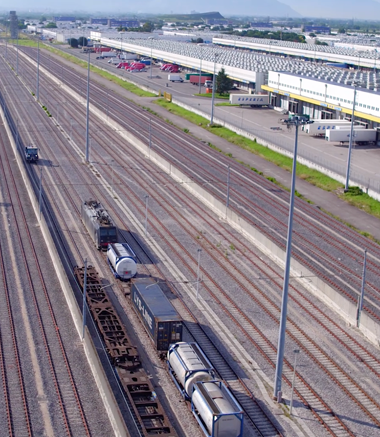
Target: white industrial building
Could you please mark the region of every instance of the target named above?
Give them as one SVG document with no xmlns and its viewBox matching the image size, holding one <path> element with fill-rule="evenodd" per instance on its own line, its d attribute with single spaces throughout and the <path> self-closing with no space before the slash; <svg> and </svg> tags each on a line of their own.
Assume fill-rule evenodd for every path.
<svg viewBox="0 0 380 437">
<path fill-rule="evenodd" d="M 355 112 L 358 121 L 371 127 L 380 127 L 380 76 L 377 69 L 362 71 L 358 69 L 342 69 L 302 60 L 297 60 L 281 56 L 266 55 L 210 45 L 200 45 L 175 41 L 169 41 L 147 36 L 137 39 L 128 38 L 128 33 L 122 37 L 106 38 L 99 32 L 91 32 L 91 38 L 106 46 L 170 63 L 174 63 L 190 70 L 216 73 L 223 67 L 228 76 L 248 89 L 270 94 L 270 104 L 275 108 L 292 113 L 305 114 L 317 119 L 351 118 L 354 96 L 354 84 L 357 88 Z M 341 62 L 348 62 L 349 57 L 357 59 L 349 50 L 349 56 L 342 54 L 342 49 L 330 49 L 329 53 L 339 54 Z M 292 43 L 298 51 L 302 48 L 309 47 L 309 45 Z M 271 40 L 264 40 L 267 48 Z M 375 57 L 371 62 L 377 62 Z"/>
</svg>

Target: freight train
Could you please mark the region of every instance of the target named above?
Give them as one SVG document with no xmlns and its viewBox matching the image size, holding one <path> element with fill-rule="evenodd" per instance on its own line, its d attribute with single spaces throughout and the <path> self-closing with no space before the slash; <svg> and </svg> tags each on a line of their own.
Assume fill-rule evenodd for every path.
<svg viewBox="0 0 380 437">
<path fill-rule="evenodd" d="M 182 336 L 183 326 L 181 318 L 173 306 L 169 301 L 157 283 L 153 278 L 142 278 L 133 280 L 131 287 L 131 296 L 133 307 L 140 318 L 146 330 L 154 344 L 158 352 L 166 352 L 171 344 L 182 341 Z"/>
<path fill-rule="evenodd" d="M 107 211 L 97 200 L 90 199 L 83 202 L 81 206 L 81 218 L 88 232 L 98 249 L 107 250 L 108 244 L 117 243 L 117 228 L 114 224 Z"/>
<path fill-rule="evenodd" d="M 174 382 L 184 398 L 191 402 L 191 410 L 203 431 L 207 437 L 243 437 L 243 411 L 225 384 L 217 378 L 216 372 L 207 358 L 196 342 L 188 343 L 182 342 L 183 328 L 183 322 L 180 316 L 165 295 L 156 281 L 152 278 L 142 278 L 132 281 L 131 290 L 131 297 L 133 306 L 160 355 L 163 356 L 163 351 L 167 351 L 166 358 L 169 372 Z"/>
<path fill-rule="evenodd" d="M 184 398 L 191 401 L 191 408 L 192 412 L 206 436 L 211 437 L 243 437 L 243 411 L 223 381 L 216 379 L 216 373 L 207 358 L 199 347 L 197 343 L 191 343 L 181 342 L 172 345 L 167 354 L 167 362 L 170 374 L 173 380 L 180 391 Z"/>
<path fill-rule="evenodd" d="M 137 271 L 136 256 L 135 254 L 129 245 L 125 243 L 117 243 L 113 244 L 109 244 L 107 251 L 107 260 L 111 270 L 115 278 L 122 280 L 128 280 L 136 276 Z"/>
</svg>

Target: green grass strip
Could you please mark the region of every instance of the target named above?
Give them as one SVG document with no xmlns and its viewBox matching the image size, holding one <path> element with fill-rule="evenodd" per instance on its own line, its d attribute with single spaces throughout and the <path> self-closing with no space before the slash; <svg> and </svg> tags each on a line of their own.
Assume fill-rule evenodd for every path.
<svg viewBox="0 0 380 437">
<path fill-rule="evenodd" d="M 268 148 L 254 141 L 237 134 L 226 128 L 216 125 L 212 126 L 208 126 L 209 120 L 179 106 L 162 99 L 157 99 L 154 103 L 158 104 L 174 114 L 182 117 L 194 124 L 228 141 L 261 157 L 290 172 L 292 168 L 292 159 Z M 358 187 L 353 187 L 345 194 L 341 183 L 317 171 L 299 163 L 297 165 L 297 177 L 298 177 L 317 187 L 330 192 L 337 192 L 338 196 L 350 204 L 376 217 L 380 218 L 380 202 L 363 193 Z M 222 153 L 224 152 L 211 144 L 208 145 Z M 273 178 L 268 177 L 266 178 L 277 184 L 279 183 Z M 228 153 L 224 155 L 232 157 L 232 154 Z M 252 170 L 257 171 L 253 167 Z"/>
<path fill-rule="evenodd" d="M 214 94 L 214 98 L 221 99 L 229 100 L 229 95 L 216 93 Z M 198 94 L 193 94 L 196 96 L 210 98 L 212 98 L 212 93 L 202 93 Z"/>
</svg>

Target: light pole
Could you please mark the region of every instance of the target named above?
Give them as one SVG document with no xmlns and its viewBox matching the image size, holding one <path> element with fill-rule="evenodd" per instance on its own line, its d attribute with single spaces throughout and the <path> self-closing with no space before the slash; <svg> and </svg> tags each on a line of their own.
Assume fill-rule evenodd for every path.
<svg viewBox="0 0 380 437">
<path fill-rule="evenodd" d="M 364 253 L 363 270 L 362 277 L 361 296 L 360 296 L 357 314 L 357 326 L 359 329 L 360 325 L 360 321 L 364 300 L 365 285 L 366 271 L 366 270 L 367 248 L 366 250 L 365 248 Z"/>
<path fill-rule="evenodd" d="M 202 69 L 202 65 L 203 51 L 201 47 L 201 50 L 200 62 L 199 75 L 199 92 L 197 93 L 201 94 L 201 83 Z M 202 46 L 198 46 L 200 47 Z"/>
<path fill-rule="evenodd" d="M 211 113 L 210 126 L 214 125 L 213 124 L 214 110 L 214 106 L 215 88 L 215 74 L 216 64 L 216 60 L 219 55 L 220 54 L 216 53 L 214 55 L 214 60 L 213 79 L 212 96 L 211 109 Z"/>
<path fill-rule="evenodd" d="M 293 401 L 293 397 L 295 382 L 295 378 L 297 361 L 297 357 L 300 351 L 298 350 L 300 349 L 296 349 L 292 352 L 294 352 L 294 365 L 292 383 L 291 395 L 290 406 L 290 415 L 292 415 Z"/>
<path fill-rule="evenodd" d="M 39 195 L 39 219 L 41 220 L 42 202 L 42 166 L 40 169 L 40 178 Z"/>
<path fill-rule="evenodd" d="M 87 259 L 85 259 L 84 262 L 84 276 L 83 295 L 83 318 L 82 337 L 82 341 L 83 341 L 85 336 L 86 316 L 86 303 L 87 283 Z"/>
<path fill-rule="evenodd" d="M 39 100 L 39 58 L 40 53 L 39 48 L 39 39 L 37 39 L 37 92 L 36 90 L 37 103 Z"/>
<path fill-rule="evenodd" d="M 114 194 L 114 160 L 111 160 L 111 164 L 112 176 L 112 191 Z"/>
<path fill-rule="evenodd" d="M 87 96 L 86 117 L 86 139 L 85 156 L 85 160 L 87 164 L 89 161 L 89 103 L 90 83 L 90 52 L 88 52 L 88 64 L 87 85 Z"/>
<path fill-rule="evenodd" d="M 354 95 L 352 112 L 351 121 L 349 144 L 348 156 L 347 165 L 346 176 L 345 187 L 344 191 L 346 192 L 348 191 L 349 183 L 350 166 L 351 160 L 352 144 L 353 140 L 354 128 L 354 117 L 356 100 L 356 96 L 358 83 L 354 82 L 353 84 L 354 88 Z"/>
<path fill-rule="evenodd" d="M 153 66 L 152 59 L 152 54 L 153 42 L 154 38 L 153 37 L 149 37 L 147 38 L 151 40 L 151 50 L 150 65 L 150 79 L 152 79 L 152 70 Z"/>
<path fill-rule="evenodd" d="M 197 273 L 196 293 L 196 297 L 198 301 L 199 290 L 200 272 L 200 258 L 202 250 L 203 249 L 198 248 L 197 250 L 198 256 Z"/>
<path fill-rule="evenodd" d="M 18 76 L 18 70 L 19 58 L 18 54 L 19 55 L 18 37 L 18 33 L 17 36 L 17 48 L 16 63 L 16 73 Z"/>
<path fill-rule="evenodd" d="M 146 195 L 144 196 L 145 200 L 145 236 L 147 236 L 147 230 L 148 214 L 148 203 L 149 195 Z"/>
<path fill-rule="evenodd" d="M 284 356 L 285 340 L 285 336 L 287 313 L 288 291 L 289 286 L 290 264 L 291 258 L 292 238 L 293 216 L 294 207 L 296 168 L 297 160 L 298 136 L 298 127 L 301 125 L 313 123 L 303 116 L 294 116 L 290 119 L 283 120 L 283 123 L 289 126 L 295 126 L 295 141 L 293 161 L 291 184 L 289 213 L 287 239 L 286 250 L 286 258 L 284 276 L 282 300 L 280 324 L 276 366 L 274 388 L 274 396 L 280 403 L 282 396 L 281 388 L 282 382 L 283 360 Z"/>
</svg>

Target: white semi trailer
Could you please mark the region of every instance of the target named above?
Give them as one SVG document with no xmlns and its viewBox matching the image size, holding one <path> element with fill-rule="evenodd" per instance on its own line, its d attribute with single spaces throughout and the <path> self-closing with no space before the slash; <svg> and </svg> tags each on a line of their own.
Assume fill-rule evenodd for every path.
<svg viewBox="0 0 380 437">
<path fill-rule="evenodd" d="M 357 129 L 355 128 L 353 132 L 353 141 L 356 143 L 368 143 L 375 142 L 377 135 L 377 131 L 373 129 L 361 129 L 363 128 Z M 350 129 L 330 130 L 326 131 L 326 140 L 330 142 L 349 142 L 350 136 Z"/>
<path fill-rule="evenodd" d="M 302 128 L 307 134 L 312 135 L 318 135 L 325 136 L 327 130 L 333 130 L 343 126 L 350 127 L 350 122 L 345 120 L 309 120 L 314 122 L 313 123 L 304 125 Z"/>
<path fill-rule="evenodd" d="M 254 106 L 265 106 L 269 105 L 269 95 L 251 94 L 230 94 L 229 99 L 230 104 L 248 105 L 253 107 Z"/>
</svg>

